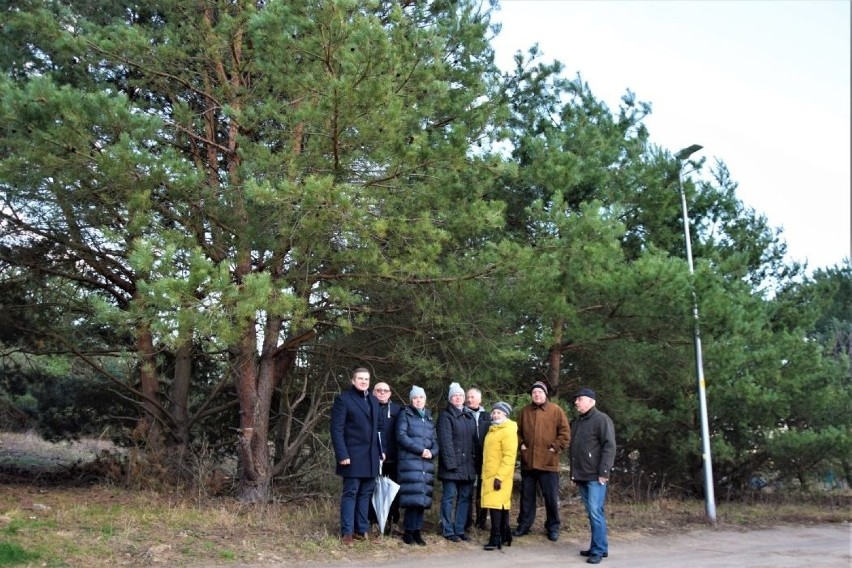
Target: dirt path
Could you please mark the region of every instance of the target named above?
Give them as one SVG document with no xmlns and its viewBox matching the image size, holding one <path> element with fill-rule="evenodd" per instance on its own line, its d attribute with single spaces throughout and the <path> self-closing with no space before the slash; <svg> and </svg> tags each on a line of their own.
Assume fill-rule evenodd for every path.
<svg viewBox="0 0 852 568">
<path fill-rule="evenodd" d="M 840 525 L 823 525 L 736 531 L 712 529 L 693 531 L 678 535 L 621 537 L 614 535 L 610 541 L 610 556 L 599 565 L 608 568 L 789 568 L 805 566 L 809 568 L 852 568 L 852 527 L 848 523 Z M 293 564 L 284 560 L 281 566 L 371 568 L 411 565 L 420 568 L 436 568 L 450 566 L 457 568 L 538 568 L 544 566 L 588 566 L 578 552 L 588 543 L 563 539 L 554 544 L 538 537 L 517 539 L 512 547 L 492 552 L 482 551 L 480 544 L 460 543 L 456 553 L 430 553 L 422 548 L 412 548 L 396 558 L 361 558 L 351 561 L 340 557 L 329 563 Z"/>
</svg>

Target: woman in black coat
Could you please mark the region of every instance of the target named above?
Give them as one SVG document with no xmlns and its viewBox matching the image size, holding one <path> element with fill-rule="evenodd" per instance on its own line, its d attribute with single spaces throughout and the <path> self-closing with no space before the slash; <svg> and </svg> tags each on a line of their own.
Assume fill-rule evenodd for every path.
<svg viewBox="0 0 852 568">
<path fill-rule="evenodd" d="M 434 459 L 438 456 L 439 452 L 435 426 L 430 413 L 426 407 L 426 393 L 421 387 L 415 386 L 410 391 L 410 404 L 401 411 L 397 420 L 398 464 L 400 507 L 405 508 L 403 524 L 404 534 L 403 539 L 406 544 L 426 545 L 421 533 L 426 509 L 431 508 L 433 491 L 435 467 Z"/>
<path fill-rule="evenodd" d="M 449 386 L 447 408 L 438 415 L 437 430 L 439 444 L 442 449 L 439 462 L 438 477 L 442 483 L 442 497 L 440 510 L 442 533 L 446 539 L 455 542 L 466 540 L 465 527 L 472 498 L 473 487 L 478 471 L 476 465 L 476 446 L 477 442 L 476 419 L 473 413 L 464 407 L 465 393 L 459 383 L 454 382 Z"/>
</svg>

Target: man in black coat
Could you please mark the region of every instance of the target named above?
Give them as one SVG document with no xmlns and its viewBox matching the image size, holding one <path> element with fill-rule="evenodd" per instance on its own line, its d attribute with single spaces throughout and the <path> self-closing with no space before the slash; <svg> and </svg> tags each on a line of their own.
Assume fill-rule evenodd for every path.
<svg viewBox="0 0 852 568">
<path fill-rule="evenodd" d="M 477 388 L 469 388 L 466 394 L 466 409 L 473 414 L 477 432 L 476 463 L 477 479 L 474 484 L 472 501 L 466 525 L 466 530 L 473 526 L 475 520 L 478 529 L 486 530 L 488 511 L 480 507 L 481 494 L 480 485 L 482 477 L 483 451 L 483 443 L 491 422 L 490 413 L 482 407 L 482 391 Z"/>
<path fill-rule="evenodd" d="M 378 434 L 379 422 L 379 404 L 369 391 L 370 373 L 367 369 L 359 368 L 354 371 L 351 381 L 352 387 L 342 392 L 335 398 L 331 412 L 330 431 L 336 462 L 336 473 L 343 478 L 343 487 L 340 505 L 341 540 L 346 544 L 352 544 L 354 540 L 366 538 L 369 530 L 368 512 L 381 459 L 381 445 Z"/>
<path fill-rule="evenodd" d="M 616 444 L 613 422 L 607 415 L 596 408 L 596 394 L 592 389 L 585 387 L 576 392 L 574 405 L 580 415 L 571 424 L 572 437 L 570 447 L 572 481 L 577 485 L 589 519 L 591 530 L 590 548 L 581 551 L 580 555 L 587 557 L 590 564 L 600 563 L 601 559 L 608 556 L 607 527 L 604 508 L 608 483 L 615 460 Z"/>
<path fill-rule="evenodd" d="M 379 434 L 385 458 L 382 464 L 382 475 L 386 476 L 398 483 L 398 474 L 396 429 L 397 421 L 401 406 L 391 400 L 392 392 L 388 384 L 384 382 L 379 382 L 373 388 L 373 395 L 379 403 Z M 385 531 L 390 535 L 392 523 L 399 523 L 400 518 L 399 505 L 399 494 L 397 494 L 392 502 L 388 515 L 388 520 Z M 370 512 L 370 522 L 378 524 L 377 514 L 371 503 Z"/>
</svg>

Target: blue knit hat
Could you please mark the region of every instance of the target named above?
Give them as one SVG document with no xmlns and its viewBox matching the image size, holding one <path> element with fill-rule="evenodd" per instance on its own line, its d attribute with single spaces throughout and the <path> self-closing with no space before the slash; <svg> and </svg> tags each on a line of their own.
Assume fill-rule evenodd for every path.
<svg viewBox="0 0 852 568">
<path fill-rule="evenodd" d="M 504 413 L 508 417 L 512 411 L 512 407 L 508 403 L 503 401 L 499 401 L 492 405 L 492 410 L 497 409 Z"/>
</svg>

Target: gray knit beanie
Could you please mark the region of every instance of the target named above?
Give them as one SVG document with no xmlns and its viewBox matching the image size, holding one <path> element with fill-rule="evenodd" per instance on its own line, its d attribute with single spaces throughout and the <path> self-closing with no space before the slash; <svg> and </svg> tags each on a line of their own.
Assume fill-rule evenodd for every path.
<svg viewBox="0 0 852 568">
<path fill-rule="evenodd" d="M 512 407 L 508 403 L 503 401 L 499 401 L 492 405 L 492 410 L 497 409 L 504 413 L 508 417 L 512 411 Z"/>
</svg>

